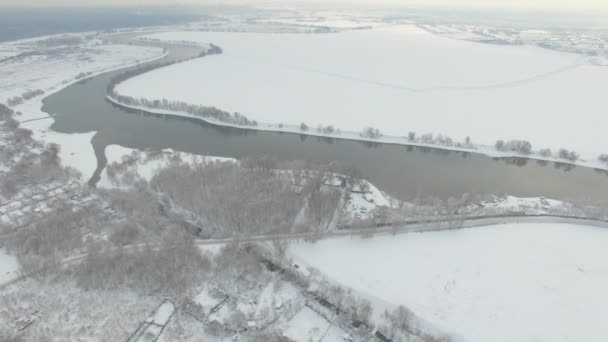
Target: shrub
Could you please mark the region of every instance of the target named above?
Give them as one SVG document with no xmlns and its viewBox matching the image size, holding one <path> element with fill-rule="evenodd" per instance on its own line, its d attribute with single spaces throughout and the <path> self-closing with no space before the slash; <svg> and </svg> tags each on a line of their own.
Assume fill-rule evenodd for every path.
<svg viewBox="0 0 608 342">
<path fill-rule="evenodd" d="M 23 100 L 28 100 L 40 95 L 44 94 L 44 91 L 40 89 L 36 89 L 38 90 L 31 90 L 27 91 L 24 93 L 22 95 Z"/>
<path fill-rule="evenodd" d="M 551 149 L 541 149 L 539 152 L 539 154 L 543 157 L 548 158 L 546 157 L 550 157 L 552 156 L 552 152 Z"/>
<path fill-rule="evenodd" d="M 523 154 L 530 154 L 532 151 L 532 146 L 530 142 L 529 141 L 519 140 L 513 140 L 515 141 L 510 141 L 509 144 L 511 145 L 511 149 Z"/>
<path fill-rule="evenodd" d="M 323 128 L 322 128 L 321 132 L 325 134 L 331 134 L 335 132 L 335 128 L 333 126 L 329 125 L 330 126 L 327 126 Z"/>
<path fill-rule="evenodd" d="M 361 134 L 362 137 L 372 139 L 377 139 L 383 136 L 379 129 L 370 127 L 366 127 Z"/>
<path fill-rule="evenodd" d="M 19 105 L 23 103 L 23 98 L 19 96 L 18 96 L 11 98 L 7 100 L 7 102 L 8 106 L 13 107 Z"/>
<path fill-rule="evenodd" d="M 440 145 L 449 146 L 453 146 L 453 139 L 449 137 L 442 134 L 439 134 L 434 140 L 434 142 Z"/>
<path fill-rule="evenodd" d="M 511 140 L 505 143 L 503 140 L 498 140 L 495 145 L 496 149 L 502 151 L 512 151 L 517 152 L 521 154 L 530 154 L 532 151 L 532 146 L 529 141 L 521 140 Z"/>
<path fill-rule="evenodd" d="M 434 142 L 434 138 L 432 133 L 428 133 L 423 135 L 422 135 L 420 139 L 422 143 L 428 144 L 432 144 Z"/>
<path fill-rule="evenodd" d="M 559 150 L 558 154 L 559 158 L 567 160 L 573 162 L 577 161 L 579 159 L 579 155 L 574 151 L 570 151 L 566 149 L 563 148 Z"/>
<path fill-rule="evenodd" d="M 0 119 L 5 119 L 11 117 L 14 113 L 14 111 L 12 109 L 5 105 L 1 103 L 0 104 Z"/>
</svg>

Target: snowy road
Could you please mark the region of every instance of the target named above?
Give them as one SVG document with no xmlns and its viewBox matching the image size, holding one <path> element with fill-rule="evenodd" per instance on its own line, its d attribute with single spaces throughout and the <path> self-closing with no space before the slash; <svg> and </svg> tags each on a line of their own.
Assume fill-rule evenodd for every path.
<svg viewBox="0 0 608 342">
<path fill-rule="evenodd" d="M 395 228 L 390 226 L 382 227 L 370 227 L 332 231 L 324 233 L 300 233 L 278 234 L 248 237 L 219 239 L 198 239 L 194 241 L 197 246 L 223 245 L 235 242 L 245 243 L 254 242 L 263 242 L 279 240 L 296 240 L 307 239 L 320 240 L 348 236 L 358 236 L 386 234 L 402 234 L 428 232 L 490 226 L 505 224 L 544 223 L 576 224 L 604 228 L 608 228 L 608 222 L 595 220 L 570 217 L 545 215 L 536 216 L 502 216 L 473 218 L 462 221 L 457 229 L 447 221 L 437 222 L 417 223 L 405 224 Z M 86 253 L 66 258 L 56 267 L 67 267 L 76 264 L 87 257 Z M 26 273 L 0 283 L 0 290 L 29 277 L 38 272 Z M 143 247 L 145 244 L 123 246 L 120 250 L 127 251 Z"/>
</svg>

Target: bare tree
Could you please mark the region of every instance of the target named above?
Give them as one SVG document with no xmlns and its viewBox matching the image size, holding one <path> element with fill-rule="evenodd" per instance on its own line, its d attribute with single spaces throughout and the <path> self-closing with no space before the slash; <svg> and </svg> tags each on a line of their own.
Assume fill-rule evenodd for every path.
<svg viewBox="0 0 608 342">
<path fill-rule="evenodd" d="M 311 223 L 314 228 L 313 229 L 318 232 L 324 231 L 330 223 L 337 208 L 339 201 L 340 193 L 332 189 L 324 189 L 322 185 L 322 179 L 319 177 L 309 182 L 307 189 L 308 197 L 307 195 L 306 217 Z"/>
<path fill-rule="evenodd" d="M 382 137 L 382 134 L 379 129 L 371 127 L 366 127 L 361 134 L 362 137 L 372 139 L 378 139 Z"/>
<path fill-rule="evenodd" d="M 558 154 L 559 158 L 567 160 L 573 162 L 577 161 L 579 159 L 579 155 L 574 151 L 570 151 L 566 149 L 563 148 L 559 150 Z"/>
<path fill-rule="evenodd" d="M 434 143 L 434 138 L 433 133 L 426 133 L 428 134 L 423 134 L 420 138 L 421 142 L 426 144 L 430 144 Z"/>
<path fill-rule="evenodd" d="M 238 165 L 231 163 L 214 162 L 210 163 L 205 162 L 192 164 L 178 163 L 160 171 L 151 181 L 153 190 L 166 196 L 178 208 L 186 210 L 207 229 L 210 234 L 220 237 L 235 235 L 255 235 L 259 234 L 290 231 L 303 204 L 302 196 L 292 187 L 290 174 L 275 172 L 276 162 L 268 159 L 256 161 L 245 161 Z"/>
<path fill-rule="evenodd" d="M 280 263 L 285 258 L 287 249 L 288 247 L 288 240 L 276 238 L 272 240 L 272 243 L 273 253 L 275 260 L 276 260 Z"/>
</svg>

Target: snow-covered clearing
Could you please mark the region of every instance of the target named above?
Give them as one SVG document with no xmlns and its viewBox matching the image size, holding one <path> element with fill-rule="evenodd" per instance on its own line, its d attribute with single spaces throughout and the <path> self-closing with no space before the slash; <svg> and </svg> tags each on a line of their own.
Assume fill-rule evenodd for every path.
<svg viewBox="0 0 608 342">
<path fill-rule="evenodd" d="M 211 310 L 215 308 L 228 298 L 222 294 L 218 291 L 214 292 L 204 287 L 194 298 L 194 302 L 202 306 L 204 316 L 208 316 L 211 312 Z"/>
<path fill-rule="evenodd" d="M 0 284 L 3 284 L 4 282 L 12 280 L 17 274 L 19 270 L 19 264 L 17 260 L 14 256 L 8 255 L 4 249 L 0 248 Z"/>
<path fill-rule="evenodd" d="M 373 184 L 363 179 L 362 183 L 366 185 L 366 189 L 362 189 L 358 186 L 354 186 L 348 195 L 344 204 L 341 222 L 347 225 L 352 223 L 358 220 L 363 221 L 371 219 L 375 210 L 382 207 L 395 209 L 398 205 L 399 201 L 379 189 Z"/>
<path fill-rule="evenodd" d="M 188 163 L 209 162 L 226 162 L 224 161 L 236 162 L 236 159 L 231 158 L 208 156 L 201 156 L 183 152 L 178 152 L 171 149 L 167 149 L 158 151 L 148 151 L 140 152 L 139 150 L 128 148 L 118 145 L 110 145 L 106 147 L 105 152 L 108 167 L 103 170 L 97 186 L 104 188 L 114 188 L 126 186 L 122 180 L 115 177 L 110 177 L 109 173 L 113 163 L 121 164 L 128 168 L 125 170 L 120 170 L 124 173 L 129 173 L 135 179 L 151 180 L 157 171 L 170 165 L 171 161 L 178 160 Z"/>
<path fill-rule="evenodd" d="M 85 181 L 93 174 L 97 166 L 97 162 L 91 141 L 96 132 L 66 134 L 56 132 L 50 129 L 53 122 L 51 117 L 46 119 L 38 120 L 21 123 L 21 127 L 31 130 L 33 133 L 33 138 L 44 143 L 57 143 L 60 147 L 60 157 L 63 166 L 67 166 L 78 170 L 83 176 L 82 180 Z M 27 103 L 20 106 L 23 113 L 47 115 L 39 110 L 42 106 L 41 99 L 33 99 L 31 103 Z"/>
<path fill-rule="evenodd" d="M 284 331 L 283 335 L 293 341 L 299 342 L 314 341 L 321 341 L 327 330 L 329 328 L 330 322 L 309 308 L 305 306 L 301 311 L 296 314 L 289 323 L 289 328 Z"/>
<path fill-rule="evenodd" d="M 342 342 L 352 340 L 352 336 L 341 328 L 333 323 L 329 321 L 320 314 L 316 312 L 306 305 L 287 323 L 287 327 L 282 335 L 291 341 L 298 342 L 318 341 L 319 342 Z"/>
<path fill-rule="evenodd" d="M 11 98 L 21 95 L 29 90 L 43 90 L 45 94 L 33 98 L 13 107 L 15 111 L 23 113 L 16 119 L 22 122 L 21 126 L 33 131 L 33 137 L 46 143 L 58 143 L 61 147 L 61 158 L 64 165 L 77 169 L 86 177 L 91 176 L 97 165 L 95 157 L 90 141 L 95 132 L 76 134 L 63 134 L 54 132 L 49 129 L 53 121 L 47 114 L 41 111 L 43 98 L 83 78 L 142 62 L 159 58 L 163 55 L 163 50 L 159 48 L 122 45 L 104 45 L 95 34 L 83 33 L 77 34 L 61 35 L 31 39 L 0 44 L 0 50 L 13 51 L 17 54 L 30 54 L 30 55 L 7 60 L 0 62 L 0 103 L 6 103 Z"/>
<path fill-rule="evenodd" d="M 343 130 L 342 137 L 356 138 L 365 126 L 378 127 L 385 135 L 395 137 L 381 141 L 398 142 L 411 131 L 442 133 L 461 141 L 469 135 L 475 144 L 492 145 L 498 138 L 530 140 L 535 148 L 572 148 L 588 159 L 595 159 L 608 142 L 602 128 L 608 122 L 608 118 L 600 112 L 603 105 L 603 85 L 608 78 L 608 69 L 596 67 L 579 55 L 552 51 L 533 46 L 503 46 L 462 41 L 433 35 L 412 25 L 396 25 L 365 30 L 359 30 L 328 34 L 279 34 L 200 32 L 167 32 L 147 36 L 155 39 L 217 44 L 223 48 L 224 54 L 195 60 L 150 72 L 123 83 L 117 89 L 121 94 L 152 99 L 167 99 L 212 106 L 243 114 L 262 123 L 260 129 L 299 131 L 298 126 L 303 121 L 314 130 L 318 124 L 334 126 Z"/>
<path fill-rule="evenodd" d="M 402 304 L 413 310 L 417 315 L 442 329 L 471 342 L 484 341 L 605 341 L 608 336 L 608 327 L 605 323 L 605 309 L 608 305 L 608 296 L 603 295 L 608 284 L 608 266 L 605 262 L 607 254 L 608 230 L 593 227 L 561 224 L 509 224 L 489 227 L 377 237 L 372 239 L 340 238 L 325 240 L 315 244 L 301 243 L 290 246 L 290 253 L 301 263 L 315 267 L 338 283 L 351 287 L 362 296 L 373 299 L 377 309 Z"/>
<path fill-rule="evenodd" d="M 126 342 L 142 342 L 157 341 L 159 337 L 162 334 L 165 327 L 169 322 L 176 310 L 175 305 L 171 302 L 165 299 L 159 306 L 129 338 Z"/>
<path fill-rule="evenodd" d="M 175 306 L 169 301 L 164 301 L 156 310 L 151 316 L 146 319 L 146 323 L 148 323 L 160 325 L 164 325 L 170 318 L 173 314 L 175 310 Z"/>
<path fill-rule="evenodd" d="M 512 196 L 504 196 L 488 201 L 483 202 L 482 204 L 484 208 L 489 209 L 501 210 L 505 212 L 522 212 L 528 215 L 541 215 L 550 213 L 550 209 L 568 208 L 569 203 L 557 200 L 542 198 L 544 197 L 524 198 L 520 198 Z"/>
</svg>

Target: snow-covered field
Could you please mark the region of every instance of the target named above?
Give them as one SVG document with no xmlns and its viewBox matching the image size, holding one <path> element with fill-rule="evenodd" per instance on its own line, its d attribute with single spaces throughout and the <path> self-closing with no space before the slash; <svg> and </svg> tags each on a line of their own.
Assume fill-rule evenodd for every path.
<svg viewBox="0 0 608 342">
<path fill-rule="evenodd" d="M 28 90 L 42 89 L 45 94 L 26 101 L 22 104 L 12 107 L 15 111 L 23 113 L 16 119 L 22 122 L 21 126 L 33 131 L 33 137 L 46 143 L 58 143 L 61 147 L 61 157 L 63 164 L 79 170 L 85 177 L 89 177 L 95 169 L 97 164 L 90 141 L 95 132 L 76 134 L 63 134 L 54 132 L 49 129 L 53 121 L 49 118 L 31 121 L 27 120 L 49 117 L 41 110 L 43 98 L 77 81 L 77 76 L 86 77 L 134 64 L 158 58 L 163 55 L 163 50 L 158 48 L 123 45 L 105 45 L 92 34 L 84 33 L 30 39 L 0 44 L 0 50 L 13 50 L 19 53 L 34 53 L 33 55 L 0 62 L 0 103 L 6 103 L 10 98 L 21 95 Z M 50 39 L 58 38 L 83 39 L 80 43 L 62 45 L 61 43 L 40 43 Z"/>
<path fill-rule="evenodd" d="M 605 152 L 607 138 L 602 129 L 608 120 L 601 112 L 604 100 L 603 85 L 608 79 L 608 69 L 595 66 L 579 55 L 552 51 L 533 46 L 503 46 L 462 41 L 434 35 L 412 25 L 396 25 L 327 34 L 283 34 L 196 32 L 167 32 L 147 36 L 155 39 L 213 43 L 223 48 L 224 54 L 196 60 L 147 73 L 120 85 L 117 89 L 122 94 L 153 99 L 167 99 L 212 106 L 243 114 L 262 123 L 284 124 L 285 128 L 296 127 L 303 121 L 314 130 L 319 125 L 332 125 L 344 131 L 360 132 L 366 126 L 378 127 L 385 135 L 404 137 L 412 130 L 419 134 L 431 132 L 445 134 L 461 142 L 468 135 L 475 144 L 492 145 L 498 139 L 526 139 L 532 141 L 534 148 L 571 148 L 590 160 Z"/>
<path fill-rule="evenodd" d="M 469 342 L 502 341 L 605 341 L 608 337 L 608 327 L 605 323 L 605 314 L 608 301 L 605 290 L 608 285 L 608 266 L 605 262 L 607 254 L 608 230 L 592 227 L 561 224 L 512 224 L 462 230 L 377 237 L 372 239 L 340 238 L 325 240 L 315 244 L 301 243 L 290 246 L 290 252 L 300 264 L 313 266 L 338 283 L 349 286 L 364 297 L 371 298 L 380 308 L 401 304 L 406 305 L 423 319 Z"/>
</svg>

